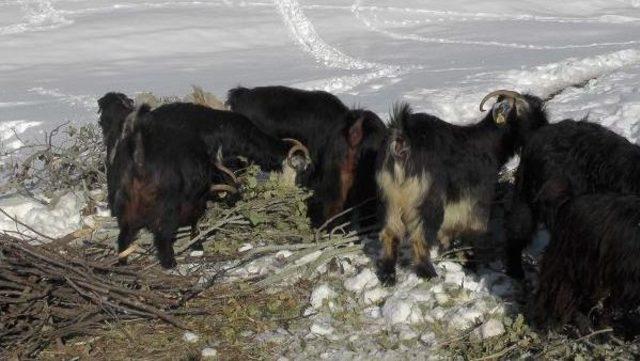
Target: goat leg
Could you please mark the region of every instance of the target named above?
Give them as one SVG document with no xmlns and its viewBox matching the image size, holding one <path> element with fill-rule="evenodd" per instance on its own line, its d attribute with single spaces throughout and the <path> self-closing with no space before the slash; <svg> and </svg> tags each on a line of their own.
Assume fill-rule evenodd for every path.
<svg viewBox="0 0 640 361">
<path fill-rule="evenodd" d="M 438 237 L 437 236 L 444 220 L 444 206 L 441 194 L 432 188 L 423 202 L 420 207 L 420 213 L 410 224 L 411 233 L 410 238 L 413 248 L 414 266 L 417 276 L 428 279 L 438 276 L 430 257 L 430 252 L 431 248 L 437 246 Z"/>
<path fill-rule="evenodd" d="M 173 244 L 175 241 L 177 229 L 180 227 L 173 212 L 169 212 L 160 220 L 161 227 L 153 231 L 154 239 L 154 244 L 156 248 L 159 261 L 161 266 L 166 269 L 174 268 L 177 264 L 174 255 Z"/>
<path fill-rule="evenodd" d="M 377 262 L 377 275 L 381 283 L 385 286 L 391 286 L 395 284 L 396 280 L 396 266 L 398 255 L 398 247 L 401 236 L 386 225 L 378 236 L 382 243 L 382 253 Z"/>
<path fill-rule="evenodd" d="M 506 249 L 506 271 L 508 275 L 516 279 L 523 279 L 525 275 L 522 263 L 522 252 L 526 246 L 531 240 L 537 223 L 532 211 L 526 203 L 519 199 L 515 199 L 511 210 L 507 216 L 506 223 L 507 240 Z"/>
<path fill-rule="evenodd" d="M 127 257 L 129 252 L 127 252 L 137 233 L 132 227 L 126 224 L 121 224 L 118 239 L 118 263 L 121 265 L 125 265 L 127 262 Z"/>
</svg>

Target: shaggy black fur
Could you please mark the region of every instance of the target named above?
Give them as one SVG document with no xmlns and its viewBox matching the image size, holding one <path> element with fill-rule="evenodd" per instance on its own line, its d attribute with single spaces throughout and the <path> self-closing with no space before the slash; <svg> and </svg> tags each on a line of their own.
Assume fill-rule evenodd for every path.
<svg viewBox="0 0 640 361">
<path fill-rule="evenodd" d="M 507 217 L 508 246 L 507 251 L 507 273 L 516 278 L 523 278 L 524 274 L 521 261 L 521 251 L 530 242 L 539 222 L 543 221 L 535 199 L 544 183 L 555 177 L 567 178 L 571 186 L 572 195 L 609 192 L 640 195 L 640 147 L 631 143 L 623 137 L 599 125 L 585 121 L 564 120 L 558 123 L 545 126 L 533 135 L 522 151 L 521 160 L 515 176 L 515 191 L 511 209 Z"/>
<path fill-rule="evenodd" d="M 542 100 L 532 95 L 526 95 L 511 108 L 508 102 L 500 97 L 493 110 L 479 123 L 466 126 L 452 125 L 434 116 L 423 113 L 413 114 L 408 105 L 397 106 L 394 110 L 389 136 L 380 155 L 377 176 L 386 208 L 385 225 L 380 235 L 384 246 L 383 253 L 378 262 L 379 277 L 386 285 L 395 282 L 395 269 L 398 242 L 408 235 L 413 245 L 415 270 L 421 278 L 435 276 L 436 272 L 429 258 L 429 249 L 439 243 L 446 245 L 455 237 L 475 237 L 485 235 L 498 171 L 503 164 L 513 155 L 532 132 L 547 123 Z M 464 211 L 450 210 L 458 216 L 446 217 L 448 207 L 463 203 L 468 205 Z M 501 113 L 506 119 L 505 124 L 496 124 L 493 115 Z M 422 180 L 418 186 L 412 185 L 412 180 Z M 404 191 L 407 196 L 398 196 Z"/>
<path fill-rule="evenodd" d="M 308 146 L 314 165 L 305 175 L 303 184 L 314 191 L 314 196 L 310 201 L 309 208 L 312 221 L 316 226 L 344 209 L 354 206 L 370 198 L 376 198 L 376 187 L 374 179 L 376 155 L 386 135 L 386 127 L 375 113 L 364 110 L 347 108 L 335 95 L 322 91 L 307 91 L 280 86 L 271 86 L 249 89 L 241 87 L 229 90 L 227 102 L 231 109 L 246 116 L 264 131 L 278 137 L 289 137 L 298 139 Z M 354 217 L 357 219 L 375 214 L 376 202 L 370 202 Z"/>
<path fill-rule="evenodd" d="M 593 194 L 571 197 L 572 186 L 565 179 L 552 179 L 543 185 L 537 204 L 550 229 L 551 241 L 542 260 L 539 288 L 533 304 L 533 314 L 535 322 L 542 327 L 560 326 L 586 315 L 596 320 L 598 328 L 610 323 L 617 317 L 637 316 L 632 314 L 640 305 L 640 219 L 640 197 L 632 195 L 606 194 Z M 628 329 L 622 331 L 630 336 L 639 331 Z"/>
<path fill-rule="evenodd" d="M 243 115 L 232 112 L 212 109 L 206 106 L 190 103 L 170 103 L 159 107 L 149 114 L 149 121 L 181 131 L 193 133 L 199 137 L 206 143 L 209 155 L 213 158 L 220 148 L 226 158 L 244 157 L 256 163 L 265 171 L 282 170 L 285 161 L 292 144 L 281 139 L 264 132 Z M 296 152 L 289 161 L 296 171 L 301 172 L 307 168 L 309 163 L 302 154 Z"/>
<path fill-rule="evenodd" d="M 255 162 L 265 170 L 282 170 L 285 160 L 301 172 L 309 164 L 305 157 L 295 154 L 291 160 L 287 158 L 291 144 L 263 133 L 246 118 L 241 115 L 189 103 L 176 103 L 164 105 L 152 111 L 145 104 L 134 113 L 132 101 L 122 93 L 108 93 L 98 101 L 101 114 L 100 122 L 108 151 L 107 175 L 109 205 L 113 215 L 117 217 L 120 229 L 118 241 L 119 252 L 125 251 L 141 228 L 148 228 L 153 234 L 161 265 L 168 268 L 176 265 L 172 246 L 177 228 L 188 224 L 194 229 L 196 222 L 204 213 L 207 200 L 211 199 L 210 184 L 225 183 L 226 175 L 214 167 L 214 161 L 220 148 L 227 157 L 243 156 Z"/>
<path fill-rule="evenodd" d="M 180 226 L 189 225 L 194 226 L 205 210 L 211 184 L 221 182 L 224 176 L 214 170 L 213 162 L 207 151 L 207 145 L 192 133 L 158 126 L 149 119 L 149 107 L 145 105 L 129 116 L 125 123 L 125 129 L 114 150 L 113 160 L 108 169 L 108 181 L 109 201 L 112 214 L 117 218 L 120 231 L 118 239 L 118 249 L 120 253 L 129 247 L 140 229 L 146 228 L 153 234 L 160 264 L 167 269 L 176 266 L 173 249 L 176 231 Z"/>
<path fill-rule="evenodd" d="M 102 130 L 104 140 L 107 151 L 107 164 L 109 164 L 109 159 L 116 143 L 121 136 L 122 132 L 122 127 L 126 117 L 134 110 L 134 101 L 121 93 L 109 92 L 98 100 L 99 111 L 100 115 L 99 124 Z"/>
</svg>

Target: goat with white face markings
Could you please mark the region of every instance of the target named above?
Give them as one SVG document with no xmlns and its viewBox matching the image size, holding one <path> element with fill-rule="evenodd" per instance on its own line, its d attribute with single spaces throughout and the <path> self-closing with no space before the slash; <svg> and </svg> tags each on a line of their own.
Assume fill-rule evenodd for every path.
<svg viewBox="0 0 640 361">
<path fill-rule="evenodd" d="M 426 113 L 413 113 L 407 104 L 396 105 L 391 116 L 390 134 L 379 157 L 376 178 L 385 208 L 384 226 L 379 236 L 383 246 L 381 255 L 378 261 L 378 275 L 382 283 L 389 285 L 395 283 L 395 266 L 398 255 L 398 243 L 407 236 L 412 243 L 415 269 L 419 277 L 429 278 L 437 275 L 430 258 L 430 248 L 439 245 L 447 248 L 451 240 L 457 237 L 476 237 L 486 235 L 498 171 L 519 148 L 530 133 L 547 123 L 543 100 L 537 97 L 503 90 L 490 93 L 482 101 L 480 109 L 489 98 L 497 96 L 498 100 L 488 115 L 479 123 L 466 126 L 453 125 Z"/>
</svg>

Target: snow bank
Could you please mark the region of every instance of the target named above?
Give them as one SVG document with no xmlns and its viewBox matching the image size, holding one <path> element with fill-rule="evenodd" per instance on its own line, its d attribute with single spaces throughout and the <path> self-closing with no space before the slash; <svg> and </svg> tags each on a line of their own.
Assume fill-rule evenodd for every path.
<svg viewBox="0 0 640 361">
<path fill-rule="evenodd" d="M 501 77 L 502 81 L 506 83 L 511 83 L 513 87 L 522 91 L 528 91 L 543 97 L 543 98 L 557 91 L 573 85 L 582 83 L 591 79 L 604 76 L 616 71 L 635 64 L 640 64 L 640 50 L 636 49 L 628 49 L 581 59 L 573 58 L 566 59 L 565 61 L 539 66 L 529 70 L 514 70 L 504 73 Z"/>
<path fill-rule="evenodd" d="M 0 208 L 13 217 L 26 224 L 41 233 L 54 238 L 66 235 L 78 229 L 82 228 L 83 224 L 81 213 L 82 208 L 85 206 L 85 201 L 82 195 L 70 192 L 60 197 L 57 203 L 49 207 L 39 202 L 25 196 L 19 195 L 6 196 L 0 199 Z M 11 232 L 18 230 L 28 235 L 42 239 L 22 226 L 16 226 L 15 222 L 4 215 L 0 215 L 0 230 Z"/>
<path fill-rule="evenodd" d="M 0 122 L 0 137 L 1 141 L 0 145 L 5 151 L 18 149 L 20 147 L 24 145 L 24 144 L 18 137 L 23 133 L 29 129 L 41 125 L 41 122 L 30 121 L 24 120 L 7 120 L 9 121 Z"/>
</svg>

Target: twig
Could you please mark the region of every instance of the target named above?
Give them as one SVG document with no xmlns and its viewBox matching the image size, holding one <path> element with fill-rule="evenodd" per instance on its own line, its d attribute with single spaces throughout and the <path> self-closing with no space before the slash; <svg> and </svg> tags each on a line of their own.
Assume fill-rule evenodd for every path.
<svg viewBox="0 0 640 361">
<path fill-rule="evenodd" d="M 600 334 L 609 333 L 613 331 L 613 329 L 611 328 L 604 328 L 606 329 L 597 330 L 581 337 L 578 338 L 574 341 L 578 342 L 586 340 L 592 337 Z M 564 343 L 560 342 L 549 347 L 544 349 L 534 356 L 534 359 L 539 359 L 546 354 L 555 349 L 559 347 Z"/>
<path fill-rule="evenodd" d="M 317 229 L 316 234 L 316 239 L 320 239 L 320 234 L 334 221 L 339 218 L 351 212 L 357 208 L 362 206 L 365 204 L 370 202 L 374 200 L 376 198 L 371 197 L 352 207 L 346 209 L 328 219 Z"/>
<path fill-rule="evenodd" d="M 516 343 L 496 353 L 486 356 L 478 358 L 472 359 L 472 361 L 480 361 L 496 359 L 501 357 L 505 355 L 513 350 L 518 347 L 518 344 Z"/>
<path fill-rule="evenodd" d="M 51 241 L 55 241 L 57 239 L 48 236 L 37 231 L 28 225 L 18 220 L 17 217 L 13 217 L 7 213 L 4 209 L 0 208 L 0 213 L 1 213 L 16 223 L 21 225 L 30 231 L 41 237 Z"/>
<path fill-rule="evenodd" d="M 293 265 L 284 269 L 280 272 L 270 276 L 258 282 L 254 286 L 258 289 L 262 289 L 282 280 L 293 273 L 299 273 L 300 268 L 305 268 L 312 271 L 329 260 L 338 255 L 343 255 L 360 251 L 362 250 L 362 245 L 357 245 L 355 246 L 345 247 L 331 250 L 324 253 L 316 260 L 308 263 Z"/>
<path fill-rule="evenodd" d="M 201 241 L 214 231 L 219 229 L 226 224 L 243 219 L 244 217 L 240 215 L 230 216 L 223 219 L 217 222 L 212 226 L 208 227 L 205 231 L 200 232 L 200 234 L 189 241 L 186 245 L 182 246 L 179 250 L 176 251 L 177 254 L 182 254 L 192 246 L 197 243 Z"/>
<path fill-rule="evenodd" d="M 453 249 L 443 253 L 434 259 L 435 262 L 439 262 L 444 260 L 447 259 L 446 256 L 457 253 L 473 250 L 475 248 L 473 247 L 461 247 L 459 248 Z"/>
</svg>

